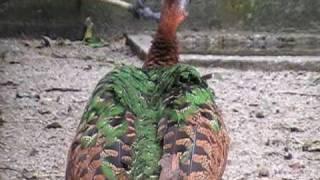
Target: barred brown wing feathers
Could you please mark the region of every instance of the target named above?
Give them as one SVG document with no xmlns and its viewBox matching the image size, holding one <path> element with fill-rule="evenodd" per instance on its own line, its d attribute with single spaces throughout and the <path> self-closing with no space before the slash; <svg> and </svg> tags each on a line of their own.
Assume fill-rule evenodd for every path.
<svg viewBox="0 0 320 180">
<path fill-rule="evenodd" d="M 66 175 L 66 180 L 77 180 L 81 179 L 85 180 L 98 179 L 113 179 L 111 178 L 107 178 L 102 168 L 103 163 L 107 162 L 115 175 L 117 179 L 129 179 L 127 171 L 131 165 L 132 161 L 132 146 L 134 142 L 136 134 L 134 126 L 134 122 L 136 118 L 132 113 L 126 112 L 123 117 L 128 124 L 128 128 L 126 133 L 117 141 L 113 142 L 112 144 L 108 144 L 108 143 L 102 134 L 100 134 L 94 125 L 90 125 L 86 124 L 87 128 L 82 127 L 82 131 L 79 131 L 74 141 L 71 146 L 69 154 Z M 98 136 L 96 141 L 94 145 L 88 147 L 84 147 L 81 143 L 81 138 L 85 135 Z M 115 118 L 109 122 L 112 126 L 116 126 L 121 122 L 113 122 L 116 121 L 120 121 L 121 118 Z M 81 125 L 79 127 L 81 130 Z"/>
<path fill-rule="evenodd" d="M 167 123 L 171 120 L 162 120 L 159 124 L 159 129 L 162 129 L 162 134 L 165 128 L 166 130 L 163 137 L 163 154 L 162 161 L 170 161 L 165 164 L 170 167 L 164 167 L 163 164 L 161 173 L 162 177 L 168 177 L 168 174 L 179 174 L 173 177 L 171 175 L 169 179 L 195 179 L 199 180 L 204 179 L 217 180 L 221 179 L 226 164 L 229 141 L 221 115 L 214 104 L 211 105 L 205 104 L 200 108 L 199 108 L 197 113 L 187 118 L 185 124 L 181 125 Z M 217 131 L 212 130 L 211 120 L 217 120 L 221 125 L 221 129 Z M 168 127 L 162 127 L 166 125 Z"/>
<path fill-rule="evenodd" d="M 132 163 L 132 155 L 133 155 L 132 151 L 132 147 L 131 147 L 135 139 L 136 135 L 134 125 L 132 121 L 134 121 L 133 117 L 135 116 L 131 115 L 133 114 L 127 113 L 125 118 L 126 118 L 129 123 L 129 127 L 128 128 L 127 133 L 122 136 L 119 141 L 112 143 L 114 144 L 106 145 L 104 147 L 105 149 L 103 153 L 104 155 L 104 159 L 113 165 L 117 168 L 120 168 L 128 171 Z"/>
<path fill-rule="evenodd" d="M 86 108 L 79 126 L 77 130 L 77 134 L 70 148 L 68 163 L 66 174 L 66 179 L 70 180 L 75 179 L 91 179 L 94 177 L 103 177 L 107 179 L 128 179 L 142 175 L 146 177 L 157 175 L 158 167 L 157 163 L 160 158 L 161 149 L 157 143 L 156 132 L 154 122 L 158 113 L 152 109 L 148 109 L 149 104 L 149 94 L 154 88 L 154 83 L 148 79 L 148 75 L 140 69 L 130 66 L 123 66 L 112 71 L 105 76 L 98 84 Z M 146 142 L 151 144 L 145 147 Z M 91 153 L 93 148 L 95 153 Z M 153 158 L 158 154 L 157 158 Z M 94 164 L 89 164 L 94 161 Z"/>
<path fill-rule="evenodd" d="M 97 158 L 101 152 L 103 147 L 99 146 L 95 146 L 97 147 L 92 147 L 84 149 L 80 148 L 82 147 L 77 147 L 70 151 L 68 160 L 68 164 L 66 174 L 66 179 L 70 180 L 85 179 L 92 179 L 96 176 L 97 177 L 99 177 L 100 173 L 99 174 L 98 170 L 101 165 L 101 161 Z"/>
</svg>

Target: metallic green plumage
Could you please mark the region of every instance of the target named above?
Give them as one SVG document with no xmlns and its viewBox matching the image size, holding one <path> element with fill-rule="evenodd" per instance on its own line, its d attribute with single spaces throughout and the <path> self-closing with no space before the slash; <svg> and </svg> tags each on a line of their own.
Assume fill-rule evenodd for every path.
<svg viewBox="0 0 320 180">
<path fill-rule="evenodd" d="M 158 179 L 162 180 L 173 179 L 204 179 L 216 180 L 221 179 L 227 160 L 229 141 L 220 111 L 214 101 L 214 94 L 195 68 L 191 66 L 178 64 L 179 55 L 176 34 L 176 30 L 186 17 L 189 1 L 179 0 L 165 0 L 162 4 L 159 26 L 145 62 L 142 69 L 129 66 L 123 66 L 115 69 L 106 75 L 98 84 L 85 110 L 75 138 L 70 148 L 66 176 L 68 180 L 114 179 L 127 180 Z M 93 25 L 88 17 L 87 21 L 88 27 L 85 40 L 88 44 L 92 43 L 93 48 L 97 45 L 90 29 Z"/>
<path fill-rule="evenodd" d="M 162 148 L 160 144 L 161 137 L 157 136 L 158 125 L 160 118 L 165 118 L 169 119 L 180 126 L 184 125 L 186 119 L 199 111 L 201 105 L 214 102 L 214 97 L 212 92 L 201 78 L 199 73 L 193 67 L 186 65 L 177 65 L 170 67 L 165 67 L 152 70 L 144 70 L 130 66 L 123 66 L 114 70 L 101 79 L 96 88 L 87 106 L 78 130 L 81 148 L 86 148 L 98 146 L 102 146 L 102 152 L 107 150 L 115 144 L 119 144 L 119 153 L 122 147 L 124 137 L 128 131 L 129 126 L 128 122 L 124 119 L 125 112 L 131 112 L 136 118 L 134 125 L 136 136 L 131 149 L 132 155 L 132 164 L 126 168 L 126 174 L 135 179 L 146 179 L 159 178 L 160 170 L 159 162 L 162 152 Z M 117 176 L 114 171 L 113 162 L 100 155 L 98 160 L 102 162 L 100 168 L 105 177 L 112 179 Z M 218 121 L 212 121 L 212 130 L 216 131 L 220 129 Z"/>
</svg>

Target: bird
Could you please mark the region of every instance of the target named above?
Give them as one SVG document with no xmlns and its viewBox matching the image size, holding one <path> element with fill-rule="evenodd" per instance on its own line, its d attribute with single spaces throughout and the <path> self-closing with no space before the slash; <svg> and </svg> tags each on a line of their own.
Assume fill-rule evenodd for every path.
<svg viewBox="0 0 320 180">
<path fill-rule="evenodd" d="M 113 180 L 117 179 L 122 180 L 132 179 L 139 180 L 149 179 L 172 180 L 184 179 L 189 180 L 218 180 L 222 178 L 226 165 L 230 140 L 221 112 L 215 102 L 216 96 L 214 92 L 208 85 L 206 81 L 193 66 L 179 63 L 179 51 L 176 33 L 180 25 L 184 22 L 188 15 L 189 0 L 163 0 L 160 12 L 160 18 L 157 29 L 146 59 L 142 68 L 126 65 L 116 68 L 104 76 L 98 83 L 89 100 L 85 109 L 68 154 L 65 180 L 100 180 L 104 179 Z"/>
</svg>

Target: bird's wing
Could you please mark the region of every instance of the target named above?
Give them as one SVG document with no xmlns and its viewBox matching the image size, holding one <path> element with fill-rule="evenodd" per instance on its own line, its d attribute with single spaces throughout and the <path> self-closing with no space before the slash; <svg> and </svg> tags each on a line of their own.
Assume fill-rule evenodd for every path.
<svg viewBox="0 0 320 180">
<path fill-rule="evenodd" d="M 160 180 L 169 179 L 212 179 L 210 180 L 220 179 L 223 173 L 225 166 L 228 152 L 229 140 L 221 114 L 214 102 L 215 97 L 212 91 L 201 78 L 195 69 L 189 66 L 179 65 L 174 69 L 166 72 L 161 79 L 166 79 L 161 86 L 163 93 L 162 103 L 164 107 L 163 115 L 158 124 L 158 135 L 163 145 L 163 154 L 160 163 L 162 168 L 160 176 Z"/>
<path fill-rule="evenodd" d="M 128 172 L 132 165 L 133 147 L 136 137 L 136 130 L 134 125 L 137 118 L 136 114 L 139 114 L 146 105 L 142 94 L 147 88 L 144 83 L 147 78 L 142 72 L 132 67 L 124 67 L 115 70 L 105 76 L 97 85 L 83 115 L 81 122 L 77 130 L 77 134 L 70 148 L 66 173 L 66 179 L 70 180 L 109 179 L 128 179 Z"/>
</svg>

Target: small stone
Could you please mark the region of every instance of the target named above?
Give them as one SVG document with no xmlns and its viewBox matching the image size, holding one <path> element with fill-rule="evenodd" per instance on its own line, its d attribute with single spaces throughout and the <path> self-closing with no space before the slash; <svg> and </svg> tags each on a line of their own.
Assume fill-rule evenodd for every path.
<svg viewBox="0 0 320 180">
<path fill-rule="evenodd" d="M 84 71 L 88 71 L 92 69 L 92 66 L 90 65 L 88 65 L 84 67 L 83 68 Z"/>
<path fill-rule="evenodd" d="M 292 154 L 288 152 L 289 153 L 285 153 L 284 158 L 286 160 L 290 160 L 294 157 L 293 156 Z"/>
<path fill-rule="evenodd" d="M 68 106 L 67 112 L 70 113 L 72 111 L 72 107 L 70 106 Z"/>
<path fill-rule="evenodd" d="M 16 98 L 20 98 L 18 99 L 23 98 L 31 98 L 32 96 L 30 94 L 22 92 L 17 92 L 16 94 Z"/>
<path fill-rule="evenodd" d="M 232 109 L 233 112 L 240 112 L 236 109 Z"/>
<path fill-rule="evenodd" d="M 3 125 L 6 121 L 0 116 L 0 126 L 4 126 Z"/>
<path fill-rule="evenodd" d="M 34 156 L 38 154 L 39 152 L 39 151 L 33 148 L 29 154 L 29 156 Z"/>
<path fill-rule="evenodd" d="M 296 170 L 299 169 L 305 168 L 306 167 L 302 164 L 298 162 L 294 163 L 293 163 L 289 165 L 289 167 Z"/>
<path fill-rule="evenodd" d="M 52 42 L 51 38 L 46 36 L 42 36 L 41 38 L 40 45 L 35 48 L 39 48 L 50 47 L 52 43 Z"/>
<path fill-rule="evenodd" d="M 277 139 L 273 139 L 273 140 L 268 139 L 265 143 L 266 146 L 278 146 L 284 144 L 281 140 Z"/>
<path fill-rule="evenodd" d="M 278 152 L 272 151 L 270 152 L 263 153 L 267 156 L 277 156 L 282 155 Z"/>
<path fill-rule="evenodd" d="M 66 46 L 67 44 L 68 46 L 72 45 L 72 44 L 71 40 L 67 39 L 66 38 L 64 42 Z"/>
<path fill-rule="evenodd" d="M 261 112 L 257 112 L 256 114 L 256 118 L 259 118 L 260 119 L 265 117 L 263 113 Z"/>
<path fill-rule="evenodd" d="M 33 173 L 27 170 L 28 169 L 23 169 L 22 174 L 23 178 L 29 180 L 36 180 L 37 178 L 37 176 Z"/>
<path fill-rule="evenodd" d="M 91 56 L 87 55 L 84 57 L 84 60 L 90 60 L 95 59 Z"/>
<path fill-rule="evenodd" d="M 252 107 L 258 107 L 259 105 L 255 103 L 250 103 L 249 106 Z"/>
<path fill-rule="evenodd" d="M 47 129 L 52 129 L 63 128 L 61 127 L 63 126 L 56 122 L 54 122 L 46 126 Z"/>
<path fill-rule="evenodd" d="M 57 101 L 59 104 L 61 97 L 62 96 L 58 96 L 56 99 L 56 103 Z"/>
<path fill-rule="evenodd" d="M 17 92 L 16 94 L 16 98 L 19 99 L 26 98 L 35 99 L 37 102 L 40 98 L 40 95 L 38 94 L 27 92 Z"/>
<path fill-rule="evenodd" d="M 291 127 L 289 128 L 291 132 L 302 132 L 304 131 L 300 128 L 296 127 Z"/>
<path fill-rule="evenodd" d="M 269 138 L 265 144 L 266 146 L 270 146 L 271 142 Z"/>
<path fill-rule="evenodd" d="M 61 58 L 63 59 L 68 57 L 67 56 L 66 54 L 60 54 L 56 52 L 52 52 L 51 55 L 52 57 L 60 59 Z"/>
<path fill-rule="evenodd" d="M 56 40 L 55 44 L 59 46 L 66 46 L 67 45 L 68 46 L 72 44 L 72 43 L 69 39 L 65 39 L 60 37 L 59 36 Z"/>
<path fill-rule="evenodd" d="M 31 42 L 29 41 L 23 41 L 21 42 L 23 46 L 24 45 L 26 47 L 31 47 Z"/>
<path fill-rule="evenodd" d="M 42 115 L 48 114 L 52 113 L 48 110 L 42 109 L 40 109 L 39 108 L 38 113 Z"/>
<path fill-rule="evenodd" d="M 258 177 L 269 177 L 270 173 L 269 175 L 269 170 L 265 168 L 261 168 L 258 173 Z"/>
<path fill-rule="evenodd" d="M 289 177 L 282 177 L 281 180 L 295 180 Z"/>
<path fill-rule="evenodd" d="M 303 147 L 302 148 L 303 151 L 312 152 L 320 152 L 320 141 L 318 140 L 314 141 L 304 143 Z"/>
</svg>

